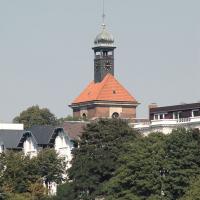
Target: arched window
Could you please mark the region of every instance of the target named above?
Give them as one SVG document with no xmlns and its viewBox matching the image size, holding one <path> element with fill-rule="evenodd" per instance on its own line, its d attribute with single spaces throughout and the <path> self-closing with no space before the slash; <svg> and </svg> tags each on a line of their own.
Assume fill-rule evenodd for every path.
<svg viewBox="0 0 200 200">
<path fill-rule="evenodd" d="M 119 118 L 119 113 L 115 112 L 112 114 L 112 118 L 115 119 Z"/>
<path fill-rule="evenodd" d="M 87 117 L 86 113 L 84 113 L 83 112 L 82 117 L 84 120 L 88 118 Z"/>
</svg>

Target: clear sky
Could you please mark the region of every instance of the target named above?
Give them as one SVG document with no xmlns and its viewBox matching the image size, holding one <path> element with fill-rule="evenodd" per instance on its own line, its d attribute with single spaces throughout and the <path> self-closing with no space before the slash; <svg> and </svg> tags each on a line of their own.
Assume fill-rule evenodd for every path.
<svg viewBox="0 0 200 200">
<path fill-rule="evenodd" d="M 22 111 L 28 107 L 37 104 L 42 107 L 48 107 L 58 118 L 72 113 L 68 106 L 93 78 L 93 53 L 91 49 L 95 37 L 100 30 L 102 10 L 102 0 L 0 0 L 0 86 L 1 90 L 0 101 L 0 122 L 9 122 Z M 200 101 L 200 92 L 199 88 L 200 82 L 200 0 L 106 0 L 106 23 L 110 32 L 114 35 L 116 43 L 115 74 L 117 78 L 136 98 L 141 104 L 138 108 L 137 113 L 138 117 L 147 117 L 149 103 L 156 102 L 161 106 L 196 102 Z"/>
</svg>

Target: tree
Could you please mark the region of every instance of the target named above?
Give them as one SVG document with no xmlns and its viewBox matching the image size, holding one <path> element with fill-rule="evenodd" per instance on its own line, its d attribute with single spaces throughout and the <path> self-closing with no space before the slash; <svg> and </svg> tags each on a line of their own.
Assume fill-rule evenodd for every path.
<svg viewBox="0 0 200 200">
<path fill-rule="evenodd" d="M 33 163 L 35 160 L 36 166 L 36 173 L 37 173 L 39 177 L 41 177 L 45 184 L 47 189 L 48 189 L 49 185 L 54 182 L 58 184 L 63 183 L 61 182 L 65 180 L 63 176 L 65 173 L 66 175 L 66 165 L 65 158 L 59 157 L 55 150 L 46 148 L 38 153 L 37 157 L 33 158 Z M 48 194 L 48 191 L 47 192 Z"/>
<path fill-rule="evenodd" d="M 120 158 L 122 163 L 123 163 L 121 167 L 117 169 L 115 174 L 104 186 L 104 195 L 108 200 L 115 199 L 136 199 L 129 196 L 135 196 L 142 200 L 146 200 L 163 198 L 169 200 L 173 200 L 178 199 L 183 196 L 189 185 L 191 178 L 195 177 L 200 174 L 200 135 L 198 130 L 192 130 L 179 129 L 173 131 L 171 134 L 166 136 L 161 134 L 156 133 L 142 139 L 138 139 L 136 143 L 133 144 L 127 152 L 126 156 Z"/>
<path fill-rule="evenodd" d="M 168 171 L 168 174 L 165 179 L 165 184 L 166 196 L 172 199 L 177 199 L 184 195 L 185 192 L 190 184 L 190 180 L 200 174 L 200 134 L 199 130 L 195 129 L 193 130 L 179 129 L 173 131 L 167 138 L 165 147 L 167 162 L 165 167 Z"/>
<path fill-rule="evenodd" d="M 7 153 L 3 154 L 0 155 L 0 158 L 1 162 L 4 166 L 3 170 L 1 172 L 0 181 L 0 185 L 3 189 L 4 191 L 8 193 L 17 192 L 22 193 L 27 191 L 28 189 L 28 183 L 29 181 L 27 177 L 28 177 L 28 172 L 25 170 L 28 163 L 30 159 L 28 157 L 24 156 L 22 152 L 18 152 L 8 151 Z"/>
<path fill-rule="evenodd" d="M 4 166 L 1 170 L 0 175 L 1 173 L 0 180 L 0 200 L 2 195 L 8 196 L 8 199 L 21 199 L 28 198 L 36 200 L 46 199 L 44 192 L 46 188 L 47 193 L 48 195 L 48 186 L 53 182 L 57 183 L 61 183 L 64 179 L 63 178 L 63 174 L 65 173 L 66 165 L 64 158 L 59 157 L 57 153 L 56 153 L 54 149 L 44 149 L 39 152 L 37 157 L 30 159 L 30 157 L 25 155 L 21 152 L 8 151 L 0 155 L 0 160 L 3 166 Z M 44 181 L 46 185 L 45 189 L 43 186 Z"/>
<path fill-rule="evenodd" d="M 200 200 L 200 187 L 199 189 L 200 183 L 200 176 L 197 177 L 191 180 L 191 183 L 189 187 L 186 192 L 186 194 L 179 200 Z"/>
<path fill-rule="evenodd" d="M 58 190 L 58 195 L 61 200 L 62 198 L 61 191 L 64 191 L 65 187 L 65 192 L 64 196 L 68 199 L 93 199 L 101 193 L 101 189 L 103 184 L 114 176 L 115 170 L 119 168 L 120 164 L 118 161 L 119 156 L 126 154 L 128 142 L 132 143 L 139 134 L 131 129 L 126 122 L 119 120 L 101 120 L 97 122 L 90 123 L 85 130 L 79 144 L 79 148 L 74 149 L 73 154 L 72 166 L 68 172 L 69 178 L 71 181 Z M 73 191 L 74 196 L 70 195 Z M 67 190 L 69 192 L 67 195 Z"/>
<path fill-rule="evenodd" d="M 44 108 L 39 108 L 39 106 L 37 105 L 35 106 L 29 107 L 28 109 L 20 113 L 20 115 L 14 118 L 13 121 L 15 123 L 23 123 L 25 128 L 29 128 L 34 125 L 55 125 L 57 124 L 57 120 L 54 114 L 53 114 L 48 110 L 50 109 Z"/>
<path fill-rule="evenodd" d="M 133 143 L 129 145 L 129 148 L 125 156 L 121 156 L 119 159 L 122 164 L 120 168 L 117 169 L 114 176 L 108 182 L 104 184 L 104 189 L 103 194 L 107 199 L 112 200 L 117 199 L 124 200 L 122 199 L 132 200 L 155 199 L 153 200 L 159 199 L 155 196 L 160 196 L 161 190 L 161 178 L 160 171 L 164 164 L 163 157 L 164 159 L 164 152 L 163 148 L 165 139 L 165 135 L 157 133 L 144 138 L 139 138 Z"/>
<path fill-rule="evenodd" d="M 62 118 L 60 118 L 56 121 L 58 121 L 58 124 L 62 124 L 66 121 L 78 121 L 83 120 L 81 118 L 72 116 L 71 115 L 67 115 L 69 116 Z"/>
<path fill-rule="evenodd" d="M 57 191 L 57 195 L 55 196 L 55 200 L 70 200 L 74 199 L 75 200 L 77 196 L 76 195 L 76 191 L 74 190 L 75 188 L 73 182 L 66 182 L 66 183 L 59 185 Z"/>
</svg>

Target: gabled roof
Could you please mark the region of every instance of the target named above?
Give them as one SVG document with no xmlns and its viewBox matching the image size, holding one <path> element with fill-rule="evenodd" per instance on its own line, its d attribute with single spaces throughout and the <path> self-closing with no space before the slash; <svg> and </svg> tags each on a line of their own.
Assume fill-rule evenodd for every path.
<svg viewBox="0 0 200 200">
<path fill-rule="evenodd" d="M 53 136 L 56 132 L 57 129 L 59 129 L 55 127 L 50 125 L 41 125 L 43 126 L 35 125 L 37 126 L 33 126 L 29 129 L 28 130 L 34 137 L 38 145 L 48 145 Z"/>
<path fill-rule="evenodd" d="M 60 131 L 60 130 L 64 132 L 64 129 L 59 127 L 55 127 L 50 125 L 46 125 L 40 126 L 36 125 L 25 131 L 23 130 L 0 130 L 0 145 L 5 145 L 3 146 L 7 149 L 13 149 L 22 148 L 22 145 L 26 137 L 30 135 L 31 134 L 38 146 L 39 145 L 52 145 L 55 141 L 58 131 Z"/>
<path fill-rule="evenodd" d="M 0 130 L 0 142 L 4 145 L 6 149 L 16 149 L 20 146 L 18 146 L 23 135 L 25 131 L 21 130 Z"/>
<path fill-rule="evenodd" d="M 137 103 L 136 99 L 116 80 L 114 76 L 109 73 L 105 77 L 100 83 L 96 83 L 93 81 L 89 84 L 83 92 L 73 101 L 72 105 L 86 102 L 95 101 L 103 101 L 126 102 Z"/>
</svg>

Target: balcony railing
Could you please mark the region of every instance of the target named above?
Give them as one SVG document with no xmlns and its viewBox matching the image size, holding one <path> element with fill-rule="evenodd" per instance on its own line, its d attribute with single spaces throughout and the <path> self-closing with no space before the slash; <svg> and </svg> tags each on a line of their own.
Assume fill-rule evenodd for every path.
<svg viewBox="0 0 200 200">
<path fill-rule="evenodd" d="M 143 128 L 147 128 L 151 126 L 153 127 L 154 126 L 175 126 L 181 124 L 186 125 L 188 123 L 199 123 L 200 125 L 200 116 L 196 117 L 181 118 L 177 119 L 164 119 L 156 120 L 152 120 L 149 122 L 142 122 L 136 123 L 134 124 L 134 128 L 138 129 Z"/>
</svg>

